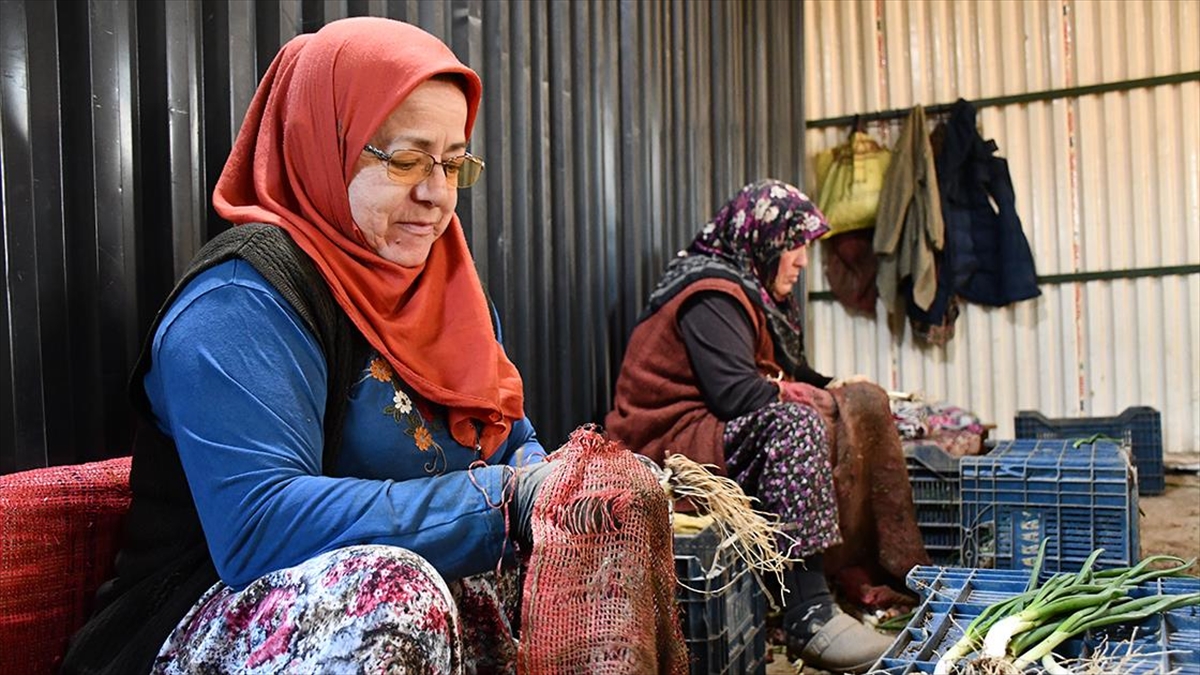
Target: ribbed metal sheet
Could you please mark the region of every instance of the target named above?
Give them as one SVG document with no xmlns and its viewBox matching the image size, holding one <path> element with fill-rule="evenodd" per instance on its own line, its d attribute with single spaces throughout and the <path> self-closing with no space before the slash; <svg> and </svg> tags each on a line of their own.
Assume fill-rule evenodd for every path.
<svg viewBox="0 0 1200 675">
<path fill-rule="evenodd" d="M 839 375 L 862 372 L 889 386 L 965 406 L 999 427 L 993 435 L 1012 438 L 1014 413 L 1028 408 L 1053 417 L 1109 416 L 1133 405 L 1150 405 L 1162 412 L 1166 453 L 1200 453 L 1200 275 L 1189 275 L 1045 284 L 1040 298 L 997 310 L 968 304 L 957 323 L 957 336 L 944 348 L 917 347 L 909 330 L 893 338 L 882 319 L 851 317 L 836 301 L 811 302 L 810 354 L 817 368 Z M 1200 3 L 1195 0 L 860 0 L 805 0 L 805 117 L 810 120 L 872 111 L 992 97 L 1196 71 L 1200 69 Z M 1200 264 L 1200 82 L 980 109 L 984 138 L 994 138 L 1012 173 L 1019 212 L 1041 276 Z M 809 156 L 842 140 L 848 129 L 809 129 L 806 139 Z M 880 122 L 867 129 L 890 146 L 899 133 L 899 122 Z M 814 292 L 828 289 L 817 263 L 807 278 Z"/>
<path fill-rule="evenodd" d="M 488 161 L 484 181 L 461 197 L 459 209 L 482 276 L 502 315 L 507 349 L 525 376 L 528 411 L 546 445 L 557 446 L 576 425 L 603 418 L 628 333 L 667 259 L 690 239 L 717 206 L 745 182 L 767 175 L 803 182 L 803 6 L 770 0 L 515 0 L 91 0 L 83 2 L 6 1 L 0 4 L 0 102 L 0 198 L 0 472 L 127 453 L 130 427 L 124 386 L 145 330 L 182 268 L 202 243 L 224 228 L 208 201 L 258 81 L 282 43 L 340 17 L 370 14 L 410 21 L 441 37 L 482 76 L 486 93 L 471 147 Z"/>
</svg>

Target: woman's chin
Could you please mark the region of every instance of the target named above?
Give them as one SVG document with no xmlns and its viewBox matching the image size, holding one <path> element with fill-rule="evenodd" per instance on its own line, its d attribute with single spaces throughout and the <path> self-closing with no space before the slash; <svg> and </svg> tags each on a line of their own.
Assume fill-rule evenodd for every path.
<svg viewBox="0 0 1200 675">
<path fill-rule="evenodd" d="M 400 242 L 387 246 L 381 253 L 382 257 L 403 267 L 410 268 L 418 267 L 424 264 L 428 259 L 431 247 L 431 243 L 422 242 L 418 243 Z"/>
</svg>

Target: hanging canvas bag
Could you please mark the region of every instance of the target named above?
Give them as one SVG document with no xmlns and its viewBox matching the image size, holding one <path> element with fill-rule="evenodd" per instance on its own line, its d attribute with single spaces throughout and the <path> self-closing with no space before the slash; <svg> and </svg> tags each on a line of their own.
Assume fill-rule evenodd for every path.
<svg viewBox="0 0 1200 675">
<path fill-rule="evenodd" d="M 847 232 L 873 227 L 886 171 L 891 159 L 891 153 L 866 133 L 854 131 L 848 141 L 818 154 L 816 158 L 816 174 L 818 178 L 817 206 L 826 217 L 831 229 L 823 238 Z"/>
</svg>

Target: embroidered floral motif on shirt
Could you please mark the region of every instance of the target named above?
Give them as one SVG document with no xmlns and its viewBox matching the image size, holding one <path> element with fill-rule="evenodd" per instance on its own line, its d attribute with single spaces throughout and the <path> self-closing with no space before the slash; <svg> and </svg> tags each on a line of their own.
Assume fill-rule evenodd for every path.
<svg viewBox="0 0 1200 675">
<path fill-rule="evenodd" d="M 447 467 L 444 450 L 435 440 L 431 431 L 424 418 L 411 397 L 402 387 L 400 380 L 386 360 L 377 355 L 371 362 L 369 369 L 371 377 L 381 382 L 386 382 L 392 385 L 394 392 L 392 403 L 383 409 L 383 413 L 390 416 L 399 424 L 406 425 L 405 433 L 414 439 L 417 448 L 422 452 L 434 452 L 433 458 L 423 466 L 428 473 L 439 474 Z"/>
</svg>

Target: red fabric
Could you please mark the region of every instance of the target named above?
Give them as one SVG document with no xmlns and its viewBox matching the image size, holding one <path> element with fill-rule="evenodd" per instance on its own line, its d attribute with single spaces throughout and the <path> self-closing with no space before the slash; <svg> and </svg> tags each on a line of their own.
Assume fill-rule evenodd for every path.
<svg viewBox="0 0 1200 675">
<path fill-rule="evenodd" d="M 843 598 L 858 606 L 872 610 L 894 610 L 900 613 L 911 609 L 918 601 L 915 596 L 899 592 L 889 586 L 875 583 L 867 568 L 860 566 L 844 567 L 834 575 L 835 582 Z"/>
<path fill-rule="evenodd" d="M 46 468 L 0 476 L 0 673 L 39 675 L 54 673 L 65 652 L 68 639 L 89 617 L 97 587 L 112 575 L 113 563 L 119 544 L 120 529 L 131 498 L 128 482 L 130 458 L 125 457 L 87 464 Z"/>
<path fill-rule="evenodd" d="M 218 214 L 236 224 L 261 222 L 279 225 L 311 257 L 339 303 L 370 344 L 387 359 L 400 377 L 427 399 L 448 407 L 451 433 L 457 441 L 471 448 L 476 442 L 473 419 L 484 424 L 480 441 L 486 457 L 492 453 L 523 413 L 523 387 L 519 374 L 493 336 L 490 311 L 458 218 L 455 214 L 422 267 L 406 268 L 384 259 L 365 243 L 352 219 L 347 188 L 363 147 L 387 116 L 420 84 L 438 74 L 459 74 L 466 80 L 468 111 L 466 130 L 468 139 L 479 107 L 482 86 L 477 75 L 459 61 L 444 43 L 415 26 L 383 18 L 361 17 L 332 22 L 314 34 L 300 35 L 286 44 L 263 77 L 212 198 Z"/>
<path fill-rule="evenodd" d="M 675 453 L 684 454 L 698 463 L 714 466 L 717 473 L 725 475 L 723 433 L 725 424 L 709 411 L 688 358 L 677 320 L 678 308 L 694 293 L 711 290 L 725 292 L 739 301 L 754 323 L 753 327 L 758 339 L 755 358 L 761 372 L 773 374 L 780 370 L 773 357 L 774 349 L 763 312 L 750 302 L 741 286 L 731 281 L 709 278 L 694 282 L 636 327 L 631 336 L 616 386 L 613 410 L 606 415 L 605 428 L 609 434 L 637 452 L 647 455 L 661 464 L 667 455 Z"/>
<path fill-rule="evenodd" d="M 848 232 L 829 237 L 821 242 L 822 257 L 826 279 L 835 298 L 848 309 L 871 317 L 875 316 L 877 296 L 876 279 L 878 260 L 873 247 L 874 228 Z"/>
<path fill-rule="evenodd" d="M 953 457 L 960 458 L 964 456 L 975 456 L 983 454 L 983 434 L 977 433 L 967 429 L 951 429 L 937 428 L 932 430 L 926 439 L 921 440 L 926 443 L 932 443 L 940 447 Z"/>
</svg>

